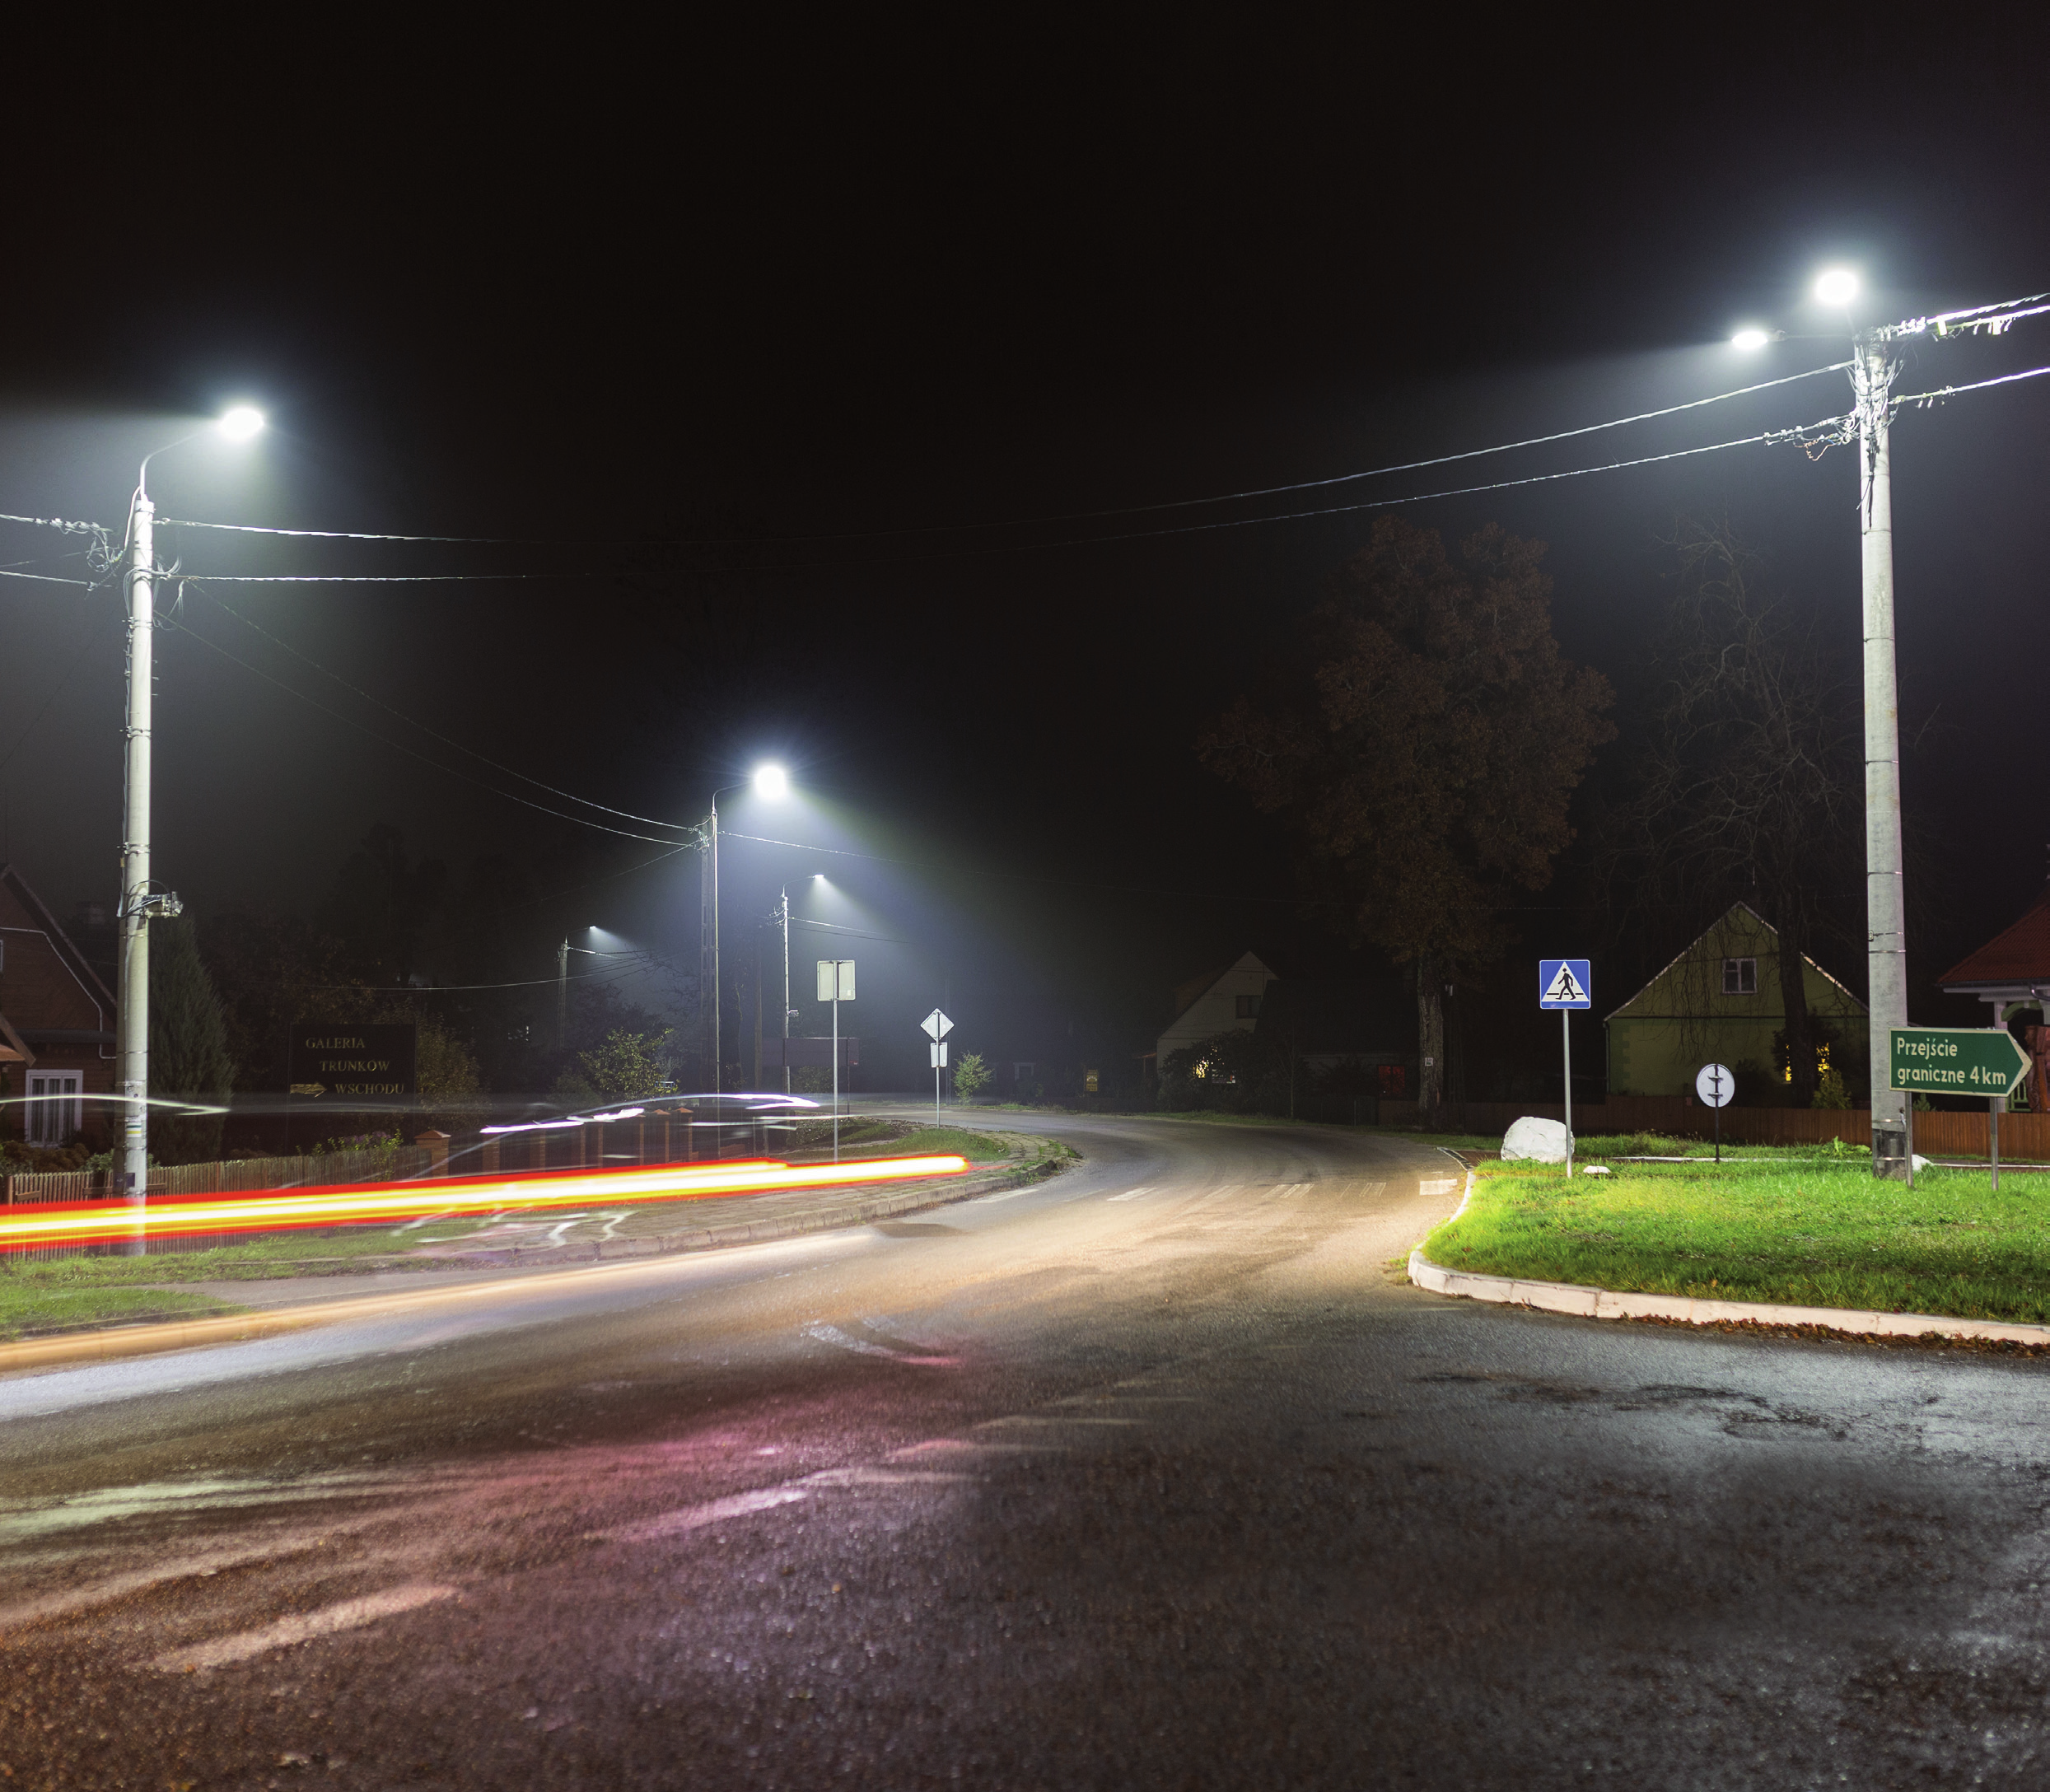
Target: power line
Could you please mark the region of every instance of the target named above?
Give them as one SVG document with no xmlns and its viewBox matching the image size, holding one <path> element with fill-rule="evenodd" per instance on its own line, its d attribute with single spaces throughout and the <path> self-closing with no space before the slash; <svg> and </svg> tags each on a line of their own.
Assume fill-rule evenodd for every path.
<svg viewBox="0 0 2050 1792">
<path fill-rule="evenodd" d="M 320 992 L 352 990 L 374 996 L 417 996 L 557 986 L 559 982 L 591 981 L 620 982 L 657 966 L 661 962 L 651 954 L 642 954 L 642 962 L 605 971 L 513 982 L 469 985 L 401 986 L 389 987 L 359 983 L 331 985 L 292 984 L 283 986 L 294 990 Z"/>
<path fill-rule="evenodd" d="M 544 783 L 474 750 L 408 716 L 306 656 L 274 633 L 203 589 L 209 579 L 196 577 L 182 581 L 194 586 L 206 600 L 268 640 L 300 662 L 399 720 L 484 764 L 555 796 L 627 819 L 682 830 L 693 829 L 695 824 L 675 824 L 619 810 Z"/>
<path fill-rule="evenodd" d="M 961 531 L 1027 528 L 1127 516 L 1140 516 L 1315 489 L 1550 444 L 1678 414 L 1849 368 L 1853 363 L 1845 361 L 1753 384 L 1711 396 L 1589 425 L 1480 448 L 1311 479 L 1150 504 L 1119 506 L 1027 517 L 910 525 L 880 530 L 837 531 L 772 539 L 787 543 L 875 540 Z M 371 534 L 362 532 L 280 529 L 160 518 L 161 525 L 322 539 L 521 545 L 549 545 L 539 539 Z M 750 546 L 761 544 L 759 537 L 684 539 L 682 546 Z M 531 574 L 520 576 L 578 576 L 572 574 Z M 308 581 L 343 576 L 303 576 Z M 453 575 L 443 576 L 484 578 L 493 575 Z M 371 577 L 353 582 L 384 582 Z M 253 582 L 264 576 L 245 576 Z"/>
<path fill-rule="evenodd" d="M 558 811 L 495 786 L 482 780 L 437 762 L 413 749 L 376 732 L 358 721 L 315 699 L 259 668 L 248 663 L 188 626 L 180 632 L 235 665 L 387 746 L 448 776 L 485 789 L 494 796 L 580 826 L 674 848 L 678 842 L 664 838 L 639 834 Z"/>
<path fill-rule="evenodd" d="M 1113 890 L 1151 896 L 1173 896 L 1216 901 L 1263 903 L 1299 907 L 1331 907 L 1329 898 L 1298 898 L 1250 895 L 1224 895 L 1214 891 L 1182 889 L 1113 883 L 1100 880 L 1062 878 L 1030 874 L 945 866 L 849 849 L 838 849 L 721 829 L 721 838 L 777 845 L 806 852 L 904 866 L 911 869 L 997 883 L 1039 883 L 1067 888 Z"/>
<path fill-rule="evenodd" d="M 156 526 L 311 539 L 486 545 L 549 546 L 563 544 L 541 538 L 479 537 L 443 534 L 409 534 L 236 525 L 158 516 Z"/>
<path fill-rule="evenodd" d="M 1689 458 L 1727 449 L 1796 440 L 1806 431 L 1837 422 L 1833 417 L 1815 423 L 1766 432 L 1708 445 L 1563 471 L 1400 497 L 1244 518 L 1222 520 L 1048 541 L 946 550 L 927 554 L 879 557 L 863 564 L 906 563 L 1100 544 L 1253 527 L 1268 524 L 1338 516 L 1535 485 Z M 763 571 L 842 563 L 829 560 L 755 562 Z"/>
<path fill-rule="evenodd" d="M 93 581 L 21 572 L 8 569 L 0 569 L 0 576 L 83 587 L 91 590 L 96 584 Z"/>
<path fill-rule="evenodd" d="M 1950 386 L 1924 392 L 1901 395 L 1892 399 L 1891 404 L 1896 408 L 1910 405 L 1925 406 L 1960 394 L 2050 375 L 2050 366 L 2040 367 L 1998 376 L 1962 385 Z"/>
<path fill-rule="evenodd" d="M 199 574 L 212 582 L 392 584 L 586 580 L 606 576 L 586 572 L 510 572 L 376 576 L 327 574 L 268 575 Z"/>
</svg>

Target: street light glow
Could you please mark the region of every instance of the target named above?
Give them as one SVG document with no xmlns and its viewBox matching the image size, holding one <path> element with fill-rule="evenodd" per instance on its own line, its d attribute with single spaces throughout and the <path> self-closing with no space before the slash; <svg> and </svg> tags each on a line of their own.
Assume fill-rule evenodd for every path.
<svg viewBox="0 0 2050 1792">
<path fill-rule="evenodd" d="M 1755 351 L 1766 346 L 1770 338 L 1767 331 L 1756 327 L 1748 327 L 1737 331 L 1731 338 L 1731 345 L 1737 349 L 1748 352 Z"/>
<path fill-rule="evenodd" d="M 231 441 L 247 441 L 263 430 L 266 421 L 260 412 L 250 405 L 236 405 L 228 409 L 220 418 L 217 426 L 222 435 Z"/>
<path fill-rule="evenodd" d="M 757 795 L 771 800 L 780 800 L 788 794 L 789 784 L 787 772 L 780 765 L 763 764 L 754 772 L 753 778 L 754 789 Z"/>
<path fill-rule="evenodd" d="M 1833 308 L 1847 306 L 1859 293 L 1860 282 L 1856 273 L 1847 269 L 1832 269 L 1824 272 L 1816 280 L 1814 291 L 1816 300 Z"/>
</svg>

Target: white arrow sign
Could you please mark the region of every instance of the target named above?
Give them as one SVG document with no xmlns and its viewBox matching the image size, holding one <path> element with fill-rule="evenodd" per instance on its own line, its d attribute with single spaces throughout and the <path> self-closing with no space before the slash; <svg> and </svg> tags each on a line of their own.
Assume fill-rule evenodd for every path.
<svg viewBox="0 0 2050 1792">
<path fill-rule="evenodd" d="M 953 1029 L 954 1022 L 936 1007 L 920 1024 L 922 1028 L 934 1041 L 942 1038 Z"/>
</svg>

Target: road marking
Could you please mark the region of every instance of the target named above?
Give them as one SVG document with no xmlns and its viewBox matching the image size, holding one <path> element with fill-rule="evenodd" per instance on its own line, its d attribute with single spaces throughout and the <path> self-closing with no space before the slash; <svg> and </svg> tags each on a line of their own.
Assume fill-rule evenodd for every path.
<svg viewBox="0 0 2050 1792">
<path fill-rule="evenodd" d="M 953 1366 L 958 1359 L 939 1354 L 913 1355 L 855 1337 L 838 1328 L 821 1322 L 815 1322 L 801 1328 L 804 1335 L 819 1342 L 863 1355 L 883 1358 L 897 1364 L 917 1366 Z"/>
<path fill-rule="evenodd" d="M 900 1361 L 904 1360 L 899 1354 L 884 1346 L 852 1337 L 834 1326 L 815 1321 L 801 1328 L 804 1335 L 819 1342 L 862 1354 Z"/>
<path fill-rule="evenodd" d="M 922 1461 L 932 1458 L 945 1459 L 965 1455 L 1064 1454 L 1062 1446 L 1011 1441 L 989 1441 L 947 1438 L 932 1440 L 896 1450 L 885 1458 L 886 1462 Z"/>
<path fill-rule="evenodd" d="M 988 1205 L 1009 1201 L 1030 1191 L 1029 1188 L 1023 1188 L 999 1192 L 980 1197 L 976 1197 L 961 1205 Z"/>
<path fill-rule="evenodd" d="M 960 1472 L 926 1469 L 897 1469 L 879 1467 L 858 1467 L 824 1471 L 806 1478 L 810 1485 L 823 1487 L 960 1483 L 978 1479 L 974 1475 Z"/>
<path fill-rule="evenodd" d="M 810 1497 L 811 1490 L 802 1483 L 792 1482 L 731 1496 L 665 1513 L 637 1524 L 590 1535 L 596 1540 L 621 1542 L 647 1542 L 682 1534 L 710 1524 L 796 1502 Z"/>
<path fill-rule="evenodd" d="M 1459 1178 L 1420 1180 L 1419 1188 L 1420 1196 L 1426 1197 L 1435 1197 L 1450 1193 L 1462 1186 Z"/>
<path fill-rule="evenodd" d="M 1142 1425 L 1146 1421 L 1132 1418 L 1105 1416 L 1014 1415 L 981 1422 L 975 1429 L 1044 1426 L 1085 1426 L 1125 1427 Z"/>
<path fill-rule="evenodd" d="M 1132 1200 L 1154 1192 L 1151 1186 L 1141 1186 L 1108 1197 L 1110 1202 L 1124 1202 Z"/>
<path fill-rule="evenodd" d="M 356 1628 L 453 1597 L 457 1589 L 447 1585 L 415 1584 L 344 1601 L 313 1612 L 286 1618 L 258 1630 L 244 1632 L 161 1655 L 151 1664 L 161 1672 L 179 1672 L 189 1668 L 213 1668 L 241 1661 L 278 1648 Z"/>
</svg>

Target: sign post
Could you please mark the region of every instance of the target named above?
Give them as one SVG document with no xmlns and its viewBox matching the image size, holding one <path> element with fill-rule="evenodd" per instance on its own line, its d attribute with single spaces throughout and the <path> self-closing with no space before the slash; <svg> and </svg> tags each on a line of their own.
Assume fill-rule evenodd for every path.
<svg viewBox="0 0 2050 1792">
<path fill-rule="evenodd" d="M 818 1000 L 832 1003 L 834 1162 L 839 1162 L 840 1059 L 838 1011 L 840 1001 L 855 999 L 855 960 L 816 960 Z"/>
<path fill-rule="evenodd" d="M 1716 1161 L 1720 1164 L 1720 1112 L 1734 1097 L 1734 1076 L 1726 1066 L 1712 1062 L 1702 1067 L 1697 1076 L 1696 1088 L 1697 1097 L 1714 1111 Z"/>
<path fill-rule="evenodd" d="M 920 1024 L 930 1038 L 932 1064 L 935 1076 L 936 1127 L 941 1123 L 941 1071 L 948 1062 L 948 1048 L 945 1042 L 946 1035 L 952 1030 L 954 1024 L 937 1006 Z"/>
<path fill-rule="evenodd" d="M 1913 1183 L 1912 1098 L 1915 1094 L 1943 1093 L 1988 1099 L 1994 1189 L 1997 1189 L 1997 1115 L 2032 1067 L 2030 1057 L 2003 1026 L 1989 1029 L 1889 1028 L 1887 1089 L 1907 1094 L 1908 1183 Z"/>
<path fill-rule="evenodd" d="M 1562 1011 L 1564 1113 L 1567 1141 L 1566 1178 L 1571 1179 L 1573 1141 L 1571 1115 L 1570 1018 L 1571 1011 L 1591 1007 L 1590 959 L 1539 959 L 1540 1009 Z"/>
</svg>

